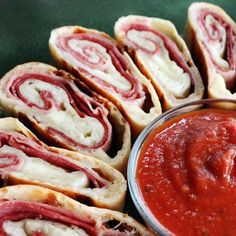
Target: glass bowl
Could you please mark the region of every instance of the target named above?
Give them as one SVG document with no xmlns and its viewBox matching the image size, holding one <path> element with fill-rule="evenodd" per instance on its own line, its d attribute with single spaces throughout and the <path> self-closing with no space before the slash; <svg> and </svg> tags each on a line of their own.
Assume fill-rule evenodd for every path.
<svg viewBox="0 0 236 236">
<path fill-rule="evenodd" d="M 128 164 L 127 173 L 128 184 L 131 196 L 134 203 L 138 211 L 145 222 L 150 229 L 157 233 L 161 235 L 171 235 L 173 234 L 159 222 L 155 217 L 145 202 L 143 198 L 142 193 L 139 187 L 138 181 L 136 177 L 137 165 L 139 158 L 139 153 L 143 143 L 152 130 L 178 115 L 184 114 L 190 111 L 197 110 L 205 108 L 215 108 L 236 110 L 236 100 L 228 99 L 203 99 L 201 100 L 187 103 L 172 109 L 166 112 L 159 116 L 150 123 L 142 132 L 136 140 L 131 151 L 129 160 Z"/>
</svg>

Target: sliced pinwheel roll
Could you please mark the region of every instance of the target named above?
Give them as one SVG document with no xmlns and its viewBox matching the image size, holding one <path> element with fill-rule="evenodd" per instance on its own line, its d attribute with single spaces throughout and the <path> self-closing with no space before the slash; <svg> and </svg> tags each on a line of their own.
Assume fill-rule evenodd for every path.
<svg viewBox="0 0 236 236">
<path fill-rule="evenodd" d="M 0 178 L 4 185 L 12 185 L 24 183 L 44 186 L 61 192 L 82 202 L 96 206 L 120 210 L 123 206 L 126 189 L 126 181 L 121 173 L 103 162 L 87 156 L 73 152 L 48 146 L 37 139 L 35 135 L 30 132 L 26 127 L 15 118 L 2 118 L 0 121 Z"/>
<path fill-rule="evenodd" d="M 5 111 L 9 112 L 17 116 L 28 125 L 29 123 L 32 129 L 44 140 L 49 141 L 53 146 L 57 146 L 76 151 L 95 157 L 106 162 L 112 166 L 122 171 L 125 170 L 130 149 L 131 142 L 130 133 L 130 128 L 128 123 L 113 104 L 100 96 L 91 91 L 84 85 L 78 81 L 75 81 L 71 75 L 63 71 L 42 63 L 28 63 L 16 67 L 5 75 L 0 82 L 0 102 Z"/>
<path fill-rule="evenodd" d="M 128 49 L 128 51 L 140 69 L 152 82 L 163 102 L 163 106 L 165 110 L 189 101 L 197 100 L 202 98 L 204 87 L 199 73 L 191 58 L 190 54 L 184 41 L 178 34 L 173 24 L 169 21 L 157 18 L 152 18 L 140 16 L 134 16 L 121 17 L 116 23 L 114 29 L 116 38 L 123 47 Z"/>
<path fill-rule="evenodd" d="M 236 31 L 236 25 L 234 21 L 219 7 L 209 3 L 194 3 L 189 7 L 188 14 L 188 19 L 186 37 L 190 48 L 201 70 L 203 78 L 206 80 L 208 88 L 208 96 L 214 98 L 236 98 Z"/>
<path fill-rule="evenodd" d="M 81 204 L 71 199 L 60 193 L 41 187 L 26 185 L 20 185 L 18 186 L 13 186 L 0 189 L 0 235 L 5 236 L 23 236 L 27 235 L 38 236 L 57 236 L 61 235 L 66 236 L 83 236 L 87 235 L 96 236 L 133 236 L 150 236 L 155 235 L 128 215 L 122 213 L 106 209 L 91 207 Z"/>
<path fill-rule="evenodd" d="M 76 26 L 67 26 L 52 30 L 50 38 L 49 45 L 53 58 L 62 66 L 86 83 L 91 88 L 95 90 L 100 94 L 112 101 L 123 113 L 131 125 L 134 136 L 138 134 L 148 123 L 161 113 L 161 109 L 158 97 L 150 82 L 144 77 L 133 63 L 127 53 L 119 50 L 117 43 L 106 34 L 98 31 Z"/>
</svg>

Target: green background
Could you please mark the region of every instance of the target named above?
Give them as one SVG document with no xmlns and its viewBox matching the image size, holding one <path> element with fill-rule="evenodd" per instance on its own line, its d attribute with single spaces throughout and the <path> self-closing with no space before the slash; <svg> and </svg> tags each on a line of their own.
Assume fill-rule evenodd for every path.
<svg viewBox="0 0 236 236">
<path fill-rule="evenodd" d="M 114 0 L 96 0 L 92 1 L 86 0 L 62 0 L 64 1 L 55 0 L 0 0 L 0 78 L 9 70 L 18 64 L 31 61 L 39 61 L 48 63 L 52 63 L 48 49 L 48 38 L 52 29 L 64 25 L 79 25 L 104 31 L 112 35 L 114 22 L 121 16 L 131 14 L 136 14 L 148 16 L 154 16 L 171 20 L 176 26 L 181 35 L 184 31 L 188 6 L 193 1 L 183 0 L 171 0 L 162 1 L 160 0 Z M 210 1 L 224 8 L 233 19 L 236 20 L 236 0 L 219 0 L 217 1 Z M 129 212 L 129 214 L 134 215 L 139 218 L 129 198 L 124 212 Z"/>
<path fill-rule="evenodd" d="M 39 0 L 0 0 L 0 77 L 16 65 L 30 61 L 39 61 L 51 63 L 48 48 L 48 40 L 50 32 L 53 28 L 64 25 L 79 25 L 104 31 L 112 35 L 114 22 L 122 15 L 137 14 L 148 16 L 155 16 L 171 20 L 176 26 L 179 32 L 183 34 L 186 19 L 187 9 L 189 5 L 192 1 L 184 0 L 167 0 L 163 1 L 159 0 L 92 0 Z M 219 0 L 217 1 L 209 1 L 221 6 L 229 13 L 234 20 L 236 20 L 236 0 Z"/>
</svg>

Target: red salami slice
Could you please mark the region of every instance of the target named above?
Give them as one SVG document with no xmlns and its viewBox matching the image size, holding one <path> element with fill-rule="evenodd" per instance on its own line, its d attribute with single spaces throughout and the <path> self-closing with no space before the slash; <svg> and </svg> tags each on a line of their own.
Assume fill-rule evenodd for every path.
<svg viewBox="0 0 236 236">
<path fill-rule="evenodd" d="M 16 67 L 3 77 L 0 84 L 0 95 L 1 93 L 0 103 L 6 110 L 20 118 L 28 125 L 30 122 L 32 128 L 41 136 L 54 145 L 68 149 L 84 153 L 100 159 L 121 170 L 125 168 L 130 147 L 130 135 L 129 126 L 116 108 L 109 102 L 91 91 L 84 85 L 78 82 L 74 82 L 73 77 L 64 71 L 60 71 L 53 67 L 40 63 L 29 63 Z M 118 140 L 119 146 L 113 136 L 119 134 Z"/>
<path fill-rule="evenodd" d="M 0 121 L 0 178 L 4 181 L 4 185 L 26 183 L 44 186 L 64 193 L 69 196 L 81 201 L 100 207 L 104 207 L 114 209 L 122 209 L 126 190 L 126 182 L 121 173 L 105 163 L 90 157 L 61 149 L 49 147 L 40 141 L 21 123 L 16 118 L 2 118 Z"/>
<path fill-rule="evenodd" d="M 135 66 L 132 61 L 126 53 L 119 50 L 116 42 L 104 33 L 94 30 L 87 29 L 79 26 L 75 26 L 73 27 L 63 27 L 53 30 L 49 42 L 50 50 L 55 60 L 80 79 L 84 81 L 87 85 L 110 100 L 116 105 L 118 106 L 130 123 L 133 129 L 134 135 L 138 134 L 152 119 L 160 114 L 161 110 L 158 98 L 151 84 L 147 79 L 143 77 L 139 70 Z"/>
<path fill-rule="evenodd" d="M 115 23 L 115 35 L 117 40 L 123 47 L 128 49 L 128 51 L 141 71 L 151 80 L 160 97 L 163 97 L 163 105 L 164 109 L 168 109 L 186 102 L 201 99 L 203 95 L 203 84 L 199 73 L 192 60 L 189 52 L 182 38 L 178 34 L 174 26 L 171 22 L 157 18 L 152 18 L 140 16 L 125 16 L 127 17 L 122 17 Z"/>
<path fill-rule="evenodd" d="M 113 235 L 120 236 L 150 236 L 154 235 L 152 232 L 127 215 L 115 211 L 85 206 L 61 194 L 45 188 L 26 185 L 13 186 L 0 189 L 0 234 L 4 236 L 7 235 L 13 236 L 22 234 L 23 235 L 50 235 L 57 235 L 74 236 L 89 235 L 100 236 L 98 235 L 109 236 Z"/>
<path fill-rule="evenodd" d="M 235 98 L 235 93 L 236 89 L 235 85 L 236 73 L 236 24 L 221 8 L 215 5 L 207 3 L 194 3 L 189 7 L 188 16 L 188 21 L 186 35 L 190 48 L 201 70 L 202 75 L 206 82 L 209 97 L 218 98 Z"/>
</svg>

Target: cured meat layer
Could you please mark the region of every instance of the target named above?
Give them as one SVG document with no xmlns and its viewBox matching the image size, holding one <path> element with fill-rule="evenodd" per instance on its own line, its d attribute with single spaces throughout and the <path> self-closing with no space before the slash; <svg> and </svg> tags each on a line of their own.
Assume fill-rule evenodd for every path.
<svg viewBox="0 0 236 236">
<path fill-rule="evenodd" d="M 80 152 L 97 158 L 106 162 L 112 166 L 120 170 L 125 170 L 126 164 L 130 149 L 130 130 L 129 125 L 112 103 L 92 92 L 84 85 L 78 81 L 75 81 L 71 75 L 48 65 L 41 63 L 27 63 L 14 68 L 1 79 L 0 86 L 0 103 L 5 110 L 18 117 L 35 131 L 42 138 L 53 145 Z"/>
<path fill-rule="evenodd" d="M 149 230 L 127 215 L 118 212 L 105 209 L 94 208 L 83 205 L 61 194 L 45 188 L 33 186 L 22 185 L 18 186 L 7 187 L 0 189 L 0 234 L 3 236 L 18 236 L 22 235 L 41 236 L 56 236 L 60 235 L 71 236 L 79 236 L 92 235 L 96 236 L 100 235 L 107 236 L 111 235 L 122 236 L 150 236 L 155 235 L 149 231 Z"/>
<path fill-rule="evenodd" d="M 115 36 L 122 47 L 126 48 L 137 65 L 145 76 L 150 79 L 163 102 L 163 106 L 165 110 L 186 102 L 202 99 L 204 89 L 200 75 L 192 60 L 189 52 L 185 43 L 178 33 L 173 24 L 169 21 L 157 18 L 153 18 L 140 16 L 133 16 L 120 17 L 115 24 Z"/>
<path fill-rule="evenodd" d="M 151 84 L 140 72 L 134 64 L 126 52 L 119 50 L 116 42 L 105 33 L 77 26 L 66 26 L 60 28 L 54 29 L 51 33 L 49 44 L 52 56 L 60 65 L 64 67 L 72 73 L 78 78 L 86 83 L 90 87 L 110 100 L 120 109 L 131 125 L 135 137 L 148 123 L 161 113 L 161 109 L 158 97 Z"/>
<path fill-rule="evenodd" d="M 121 209 L 123 205 L 126 191 L 126 181 L 121 173 L 103 162 L 87 156 L 78 153 L 56 148 L 49 147 L 37 139 L 24 125 L 14 118 L 2 118 L 0 121 L 0 177 L 4 185 L 12 185 L 24 183 L 38 185 L 46 187 L 65 193 L 65 194 L 82 202 L 100 207 L 104 207 L 114 209 Z"/>
<path fill-rule="evenodd" d="M 206 81 L 208 96 L 214 98 L 235 98 L 236 86 L 235 87 L 236 73 L 236 24 L 221 8 L 215 5 L 207 3 L 194 3 L 189 7 L 188 14 L 188 18 L 186 34 L 186 38 L 192 53 L 201 70 L 202 76 Z"/>
</svg>

